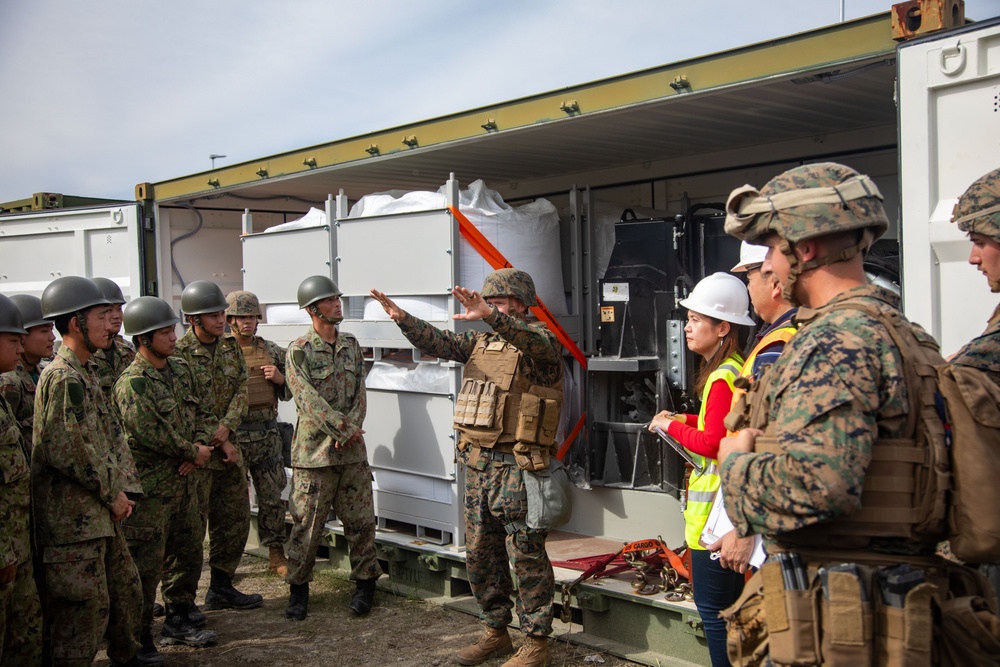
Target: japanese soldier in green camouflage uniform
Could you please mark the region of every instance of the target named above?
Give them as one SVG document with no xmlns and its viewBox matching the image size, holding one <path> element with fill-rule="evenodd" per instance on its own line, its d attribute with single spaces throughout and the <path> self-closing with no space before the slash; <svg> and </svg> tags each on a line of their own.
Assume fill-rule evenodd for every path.
<svg viewBox="0 0 1000 667">
<path fill-rule="evenodd" d="M 100 289 L 87 278 L 69 276 L 56 279 L 45 288 L 41 298 L 43 318 L 53 320 L 64 341 L 55 358 L 41 374 L 36 395 L 31 472 L 33 512 L 37 543 L 42 552 L 45 587 L 45 611 L 53 663 L 60 665 L 90 665 L 103 637 L 108 639 L 108 655 L 115 664 L 137 664 L 142 594 L 139 577 L 119 524 L 132 513 L 134 502 L 125 493 L 141 494 L 137 471 L 110 404 L 89 361 L 96 350 L 110 346 L 113 329 L 109 321 L 110 306 Z"/>
<path fill-rule="evenodd" d="M 96 364 L 101 386 L 111 401 L 114 384 L 123 371 L 130 365 L 136 356 L 136 352 L 132 345 L 120 335 L 123 319 L 123 307 L 126 302 L 121 289 L 118 284 L 107 278 L 97 277 L 92 279 L 98 286 L 111 305 L 112 310 L 109 316 L 109 320 L 114 332 L 111 346 L 94 354 L 92 362 Z"/>
<path fill-rule="evenodd" d="M 342 524 L 348 545 L 352 579 L 357 586 L 348 607 L 357 615 L 367 614 L 372 609 L 376 581 L 382 572 L 376 558 L 375 541 L 376 523 L 373 503 L 372 480 L 362 428 L 367 408 L 364 359 L 358 341 L 351 335 L 338 331 L 337 324 L 343 319 L 340 292 L 331 279 L 325 276 L 312 276 L 302 281 L 297 292 L 298 305 L 310 315 L 313 327 L 289 346 L 286 365 L 287 378 L 297 409 L 297 420 L 292 448 L 293 481 L 290 503 L 293 525 L 289 544 L 287 581 L 291 587 L 286 617 L 303 621 L 307 615 L 309 586 L 318 548 L 322 542 L 325 524 L 331 507 Z"/>
<path fill-rule="evenodd" d="M 11 300 L 17 305 L 27 335 L 22 337 L 23 350 L 14 369 L 0 375 L 0 392 L 6 400 L 20 428 L 27 458 L 30 462 L 31 440 L 32 436 L 35 394 L 39 375 L 43 367 L 43 360 L 52 356 L 55 337 L 53 323 L 42 318 L 41 313 L 41 303 L 38 297 L 23 294 L 11 296 Z"/>
<path fill-rule="evenodd" d="M 244 353 L 249 373 L 248 394 L 249 408 L 245 419 L 231 436 L 239 449 L 256 490 L 258 508 L 257 517 L 259 543 L 269 548 L 269 569 L 283 577 L 287 574 L 287 562 L 284 552 L 286 507 L 281 495 L 287 481 L 282 454 L 282 439 L 278 426 L 278 400 L 291 400 L 291 393 L 285 380 L 285 349 L 256 335 L 258 325 L 262 315 L 258 299 L 252 292 L 236 291 L 227 295 L 228 306 L 226 314 L 232 335 Z"/>
<path fill-rule="evenodd" d="M 133 337 L 138 353 L 134 361 L 120 376 L 114 388 L 115 404 L 143 486 L 143 496 L 137 500 L 132 515 L 123 522 L 123 529 L 142 582 L 141 657 L 150 665 L 157 654 L 151 632 L 154 599 L 162 575 L 166 544 L 173 544 L 175 557 L 185 562 L 202 562 L 203 547 L 199 539 L 203 532 L 202 519 L 195 491 L 194 472 L 209 460 L 212 450 L 207 446 L 215 423 L 206 402 L 196 399 L 193 376 L 186 362 L 174 354 L 177 339 L 175 327 L 179 320 L 168 303 L 153 296 L 142 296 L 129 303 L 124 310 L 125 334 Z M 216 640 L 215 632 L 197 629 L 188 619 L 188 611 L 193 603 L 199 571 L 191 571 L 191 580 L 174 588 L 186 591 L 187 598 L 167 600 L 167 612 L 162 631 L 165 642 L 201 646 Z"/>
<path fill-rule="evenodd" d="M 182 291 L 181 308 L 191 327 L 177 344 L 177 352 L 188 364 L 194 377 L 197 399 L 206 402 L 214 418 L 210 445 L 215 449 L 206 466 L 195 473 L 198 498 L 209 533 L 210 586 L 205 599 L 207 609 L 251 609 L 262 605 L 262 596 L 258 594 L 243 594 L 233 587 L 232 578 L 240 562 L 249 532 L 250 513 L 247 476 L 239 451 L 231 440 L 231 434 L 243 421 L 247 412 L 247 370 L 244 357 L 235 339 L 225 336 L 225 311 L 228 305 L 219 287 L 210 281 L 193 281 Z M 174 556 L 168 548 L 169 569 L 164 578 L 164 598 L 168 597 L 169 587 L 182 572 L 173 573 Z"/>
<path fill-rule="evenodd" d="M 0 663 L 6 667 L 31 667 L 42 662 L 42 614 L 33 572 L 32 547 L 30 531 L 30 470 L 17 421 L 5 399 L 0 395 Z M 11 371 L 21 355 L 21 338 L 26 334 L 18 307 L 12 300 L 0 294 L 0 372 Z"/>
<path fill-rule="evenodd" d="M 481 608 L 481 618 L 487 629 L 478 641 L 457 653 L 460 665 L 473 665 L 514 650 L 506 626 L 512 621 L 512 565 L 517 582 L 517 614 L 527 641 L 505 667 L 525 667 L 545 664 L 549 656 L 547 637 L 551 632 L 553 614 L 554 574 L 544 546 L 547 532 L 526 527 L 527 502 L 521 469 L 547 469 L 555 447 L 555 434 L 560 418 L 564 369 L 560 344 L 544 325 L 527 323 L 528 308 L 537 304 L 533 281 L 525 271 L 503 268 L 487 276 L 481 294 L 458 286 L 452 292 L 467 310 L 454 319 L 486 322 L 492 333 L 442 331 L 406 313 L 380 291 L 371 292 L 409 340 L 421 353 L 464 363 L 463 388 L 456 402 L 455 428 L 462 434 L 458 444 L 459 458 L 465 466 L 466 561 L 471 587 Z"/>
</svg>

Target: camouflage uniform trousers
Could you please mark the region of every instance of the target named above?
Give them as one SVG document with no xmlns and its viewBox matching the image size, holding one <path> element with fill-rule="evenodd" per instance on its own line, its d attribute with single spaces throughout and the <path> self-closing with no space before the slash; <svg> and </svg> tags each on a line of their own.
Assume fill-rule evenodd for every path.
<svg viewBox="0 0 1000 667">
<path fill-rule="evenodd" d="M 42 613 L 31 560 L 18 564 L 14 580 L 10 585 L 0 586 L 0 665 L 7 667 L 33 667 L 42 663 Z"/>
<path fill-rule="evenodd" d="M 376 557 L 375 542 L 376 523 L 374 513 L 371 470 L 366 462 L 316 468 L 293 468 L 291 511 L 294 523 L 288 550 L 288 573 L 285 580 L 290 584 L 302 584 L 312 580 L 317 550 L 321 542 L 331 506 L 343 525 L 344 535 L 348 543 L 352 580 L 367 580 L 376 579 L 383 574 Z"/>
<path fill-rule="evenodd" d="M 551 634 L 555 583 L 553 570 L 545 548 L 546 532 L 523 527 L 508 535 L 505 526 L 525 519 L 527 512 L 527 500 L 521 471 L 516 465 L 491 460 L 482 471 L 466 465 L 465 512 L 466 538 L 466 564 L 470 585 L 481 610 L 481 620 L 491 628 L 505 628 L 511 621 L 513 584 L 510 570 L 512 566 L 517 583 L 516 611 L 522 631 L 528 635 L 542 637 Z"/>
<path fill-rule="evenodd" d="M 89 667 L 104 637 L 108 640 L 108 656 L 113 662 L 126 663 L 139 651 L 139 623 L 141 614 L 142 592 L 139 575 L 120 528 L 113 536 L 64 545 L 45 547 L 43 555 L 46 589 L 45 608 L 50 635 L 52 660 L 55 665 Z"/>
<path fill-rule="evenodd" d="M 176 512 L 165 525 L 169 526 L 164 535 L 161 578 L 161 593 L 165 604 L 193 604 L 202 572 L 204 553 L 205 520 L 200 504 L 197 499 L 197 481 L 189 483 L 186 493 L 178 498 L 170 500 Z M 140 517 L 143 526 L 153 523 Z M 150 599 L 150 613 L 156 587 Z M 143 584 L 144 600 L 146 593 L 146 580 Z M 197 476 L 203 472 L 199 470 L 191 474 Z M 141 575 L 145 566 L 139 566 Z M 164 502 L 168 499 L 156 499 Z M 137 503 L 137 510 L 141 509 Z M 132 538 L 130 534 L 130 547 Z"/>
<path fill-rule="evenodd" d="M 223 469 L 202 468 L 194 472 L 196 491 L 204 523 L 209 535 L 209 564 L 211 568 L 220 570 L 230 577 L 234 575 L 242 557 L 248 539 L 250 518 L 249 489 L 246 469 L 242 461 L 236 465 L 228 465 Z"/>
<path fill-rule="evenodd" d="M 177 584 L 169 593 L 183 592 L 183 597 L 176 599 L 164 592 L 164 599 L 172 604 L 193 602 L 198 580 L 196 574 L 200 576 L 203 551 L 203 545 L 190 537 L 200 534 L 202 522 L 198 506 L 193 496 L 189 492 L 179 496 L 167 497 L 144 496 L 138 499 L 132 515 L 123 522 L 123 531 L 140 576 L 143 597 L 140 630 L 143 635 L 151 632 L 152 610 L 158 586 L 164 573 L 167 543 L 172 545 L 172 557 L 190 565 L 185 571 L 187 578 Z"/>
<path fill-rule="evenodd" d="M 286 540 L 285 522 L 286 512 L 286 503 L 280 496 L 287 482 L 282 456 L 282 438 L 277 428 L 261 431 L 236 430 L 232 436 L 244 459 L 244 463 L 248 468 L 256 493 L 258 506 L 257 521 L 259 543 L 264 547 L 283 546 Z"/>
</svg>

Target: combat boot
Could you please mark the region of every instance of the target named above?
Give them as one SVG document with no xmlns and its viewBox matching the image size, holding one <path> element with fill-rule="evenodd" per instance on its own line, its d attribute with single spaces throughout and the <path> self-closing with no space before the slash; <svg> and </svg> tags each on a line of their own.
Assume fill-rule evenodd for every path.
<svg viewBox="0 0 1000 667">
<path fill-rule="evenodd" d="M 269 571 L 283 577 L 287 575 L 287 565 L 288 563 L 282 545 L 269 546 Z"/>
<path fill-rule="evenodd" d="M 168 603 L 161 615 L 168 617 L 171 616 L 180 616 L 186 619 L 188 625 L 198 628 L 206 625 L 207 620 L 205 616 L 195 604 L 179 603 L 170 604 Z"/>
<path fill-rule="evenodd" d="M 288 606 L 286 610 L 286 617 L 295 620 L 303 621 L 307 615 L 308 606 L 309 586 L 308 582 L 303 584 L 290 584 L 290 593 Z"/>
<path fill-rule="evenodd" d="M 525 641 L 515 655 L 501 666 L 503 667 L 544 667 L 548 664 L 550 656 L 547 637 L 537 637 L 529 635 L 525 637 Z"/>
<path fill-rule="evenodd" d="M 457 655 L 458 664 L 467 666 L 476 665 L 494 657 L 504 656 L 513 652 L 513 644 L 506 627 L 500 628 L 486 627 L 482 636 L 474 643 L 460 650 Z"/>
<path fill-rule="evenodd" d="M 233 587 L 231 577 L 220 570 L 213 568 L 211 574 L 210 587 L 206 595 L 205 608 L 210 610 L 229 609 L 243 610 L 256 608 L 262 606 L 263 600 L 261 594 L 243 594 Z"/>
<path fill-rule="evenodd" d="M 348 605 L 350 610 L 359 616 L 368 614 L 372 608 L 376 586 L 376 579 L 368 580 L 356 580 L 356 589 Z"/>
<path fill-rule="evenodd" d="M 182 644 L 195 647 L 200 647 L 215 643 L 219 637 L 213 630 L 200 629 L 192 625 L 185 614 L 176 613 L 173 605 L 167 605 L 167 613 L 161 631 L 161 643 L 166 645 L 175 644 Z"/>
<path fill-rule="evenodd" d="M 141 636 L 141 647 L 135 657 L 136 661 L 141 665 L 148 667 L 159 667 L 163 665 L 165 661 L 164 656 L 158 652 L 152 638 L 151 632 L 147 631 Z"/>
</svg>

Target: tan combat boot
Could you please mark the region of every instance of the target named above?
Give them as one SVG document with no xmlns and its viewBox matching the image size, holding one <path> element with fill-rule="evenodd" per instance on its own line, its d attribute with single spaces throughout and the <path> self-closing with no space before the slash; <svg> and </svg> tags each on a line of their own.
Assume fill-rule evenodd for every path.
<svg viewBox="0 0 1000 667">
<path fill-rule="evenodd" d="M 475 643 L 464 648 L 458 652 L 457 657 L 459 664 L 468 666 L 479 664 L 491 658 L 507 655 L 513 652 L 513 645 L 506 627 L 498 629 L 487 627 L 484 633 Z"/>
<path fill-rule="evenodd" d="M 269 546 L 269 568 L 270 572 L 275 573 L 282 577 L 286 576 L 287 572 L 287 560 L 282 546 Z"/>
<path fill-rule="evenodd" d="M 550 656 L 547 638 L 543 637 L 526 636 L 525 641 L 520 648 L 515 656 L 502 665 L 502 667 L 544 667 L 548 664 Z"/>
</svg>

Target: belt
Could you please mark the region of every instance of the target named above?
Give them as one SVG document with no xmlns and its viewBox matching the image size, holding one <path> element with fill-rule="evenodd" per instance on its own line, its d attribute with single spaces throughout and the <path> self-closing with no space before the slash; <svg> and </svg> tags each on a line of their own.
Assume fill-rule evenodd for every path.
<svg viewBox="0 0 1000 667">
<path fill-rule="evenodd" d="M 508 453 L 489 448 L 480 448 L 480 456 L 485 458 L 491 460 L 513 465 L 518 465 L 515 457 L 512 453 Z"/>
<path fill-rule="evenodd" d="M 237 430 L 244 431 L 265 431 L 275 429 L 277 428 L 278 424 L 277 420 L 272 420 L 265 422 L 243 422 L 238 426 Z"/>
</svg>

